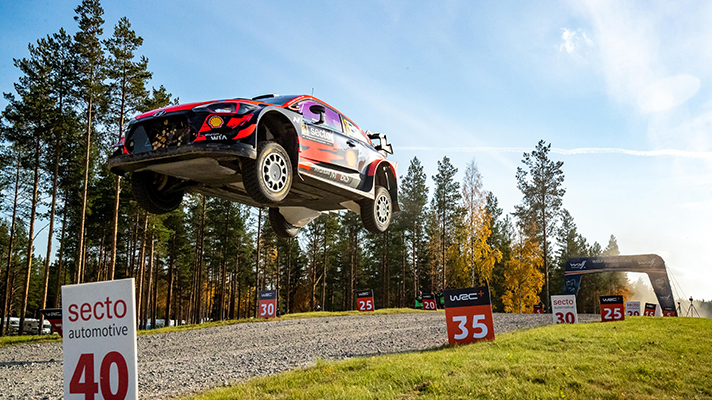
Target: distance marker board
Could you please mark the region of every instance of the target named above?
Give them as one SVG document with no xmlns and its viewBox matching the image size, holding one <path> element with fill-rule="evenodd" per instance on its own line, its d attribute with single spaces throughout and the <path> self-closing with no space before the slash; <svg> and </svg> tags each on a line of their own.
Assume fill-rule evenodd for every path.
<svg viewBox="0 0 712 400">
<path fill-rule="evenodd" d="M 423 293 L 422 297 L 423 301 L 423 309 L 426 310 L 437 310 L 437 307 L 435 297 L 432 293 Z"/>
<path fill-rule="evenodd" d="M 266 290 L 264 291 L 260 291 L 259 306 L 259 318 L 276 318 L 277 300 L 277 290 Z"/>
<path fill-rule="evenodd" d="M 623 300 L 623 296 L 617 295 L 610 295 L 606 296 L 600 296 L 600 300 L 601 318 L 602 322 L 617 321 L 623 321 L 625 318 L 624 304 Z"/>
<path fill-rule="evenodd" d="M 64 399 L 69 400 L 103 399 L 112 400 L 138 399 L 136 317 L 134 283 L 134 278 L 112 281 L 62 286 L 62 310 L 64 389 Z"/>
<path fill-rule="evenodd" d="M 553 320 L 555 324 L 574 324 L 578 322 L 577 314 L 576 299 L 576 295 L 555 295 L 551 296 L 552 312 Z"/>
<path fill-rule="evenodd" d="M 357 291 L 357 310 L 362 312 L 375 311 L 375 307 L 373 299 L 373 294 L 372 290 L 368 289 L 369 290 L 361 290 Z"/>
<path fill-rule="evenodd" d="M 488 286 L 463 289 L 445 289 L 444 294 L 445 308 L 448 338 L 450 344 L 465 344 L 483 340 L 494 340 L 495 337 L 489 288 Z"/>
<path fill-rule="evenodd" d="M 640 301 L 627 301 L 625 302 L 626 312 L 626 316 L 640 316 Z"/>
<path fill-rule="evenodd" d="M 656 313 L 657 304 L 651 303 L 645 303 L 644 316 L 649 316 L 654 317 Z"/>
</svg>

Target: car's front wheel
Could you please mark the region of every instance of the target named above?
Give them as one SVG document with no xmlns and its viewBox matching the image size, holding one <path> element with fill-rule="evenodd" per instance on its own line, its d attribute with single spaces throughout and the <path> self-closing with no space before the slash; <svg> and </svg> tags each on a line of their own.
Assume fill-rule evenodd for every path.
<svg viewBox="0 0 712 400">
<path fill-rule="evenodd" d="M 245 159 L 243 162 L 243 181 L 246 191 L 255 201 L 265 204 L 276 204 L 286 197 L 291 187 L 293 177 L 291 161 L 285 149 L 279 144 L 275 142 L 260 142 L 257 148 L 257 155 L 256 159 Z"/>
<path fill-rule="evenodd" d="M 183 190 L 172 190 L 172 182 L 171 181 L 175 179 L 165 175 L 149 171 L 133 172 L 131 179 L 131 186 L 133 195 L 138 204 L 147 211 L 156 214 L 162 214 L 170 212 L 178 208 L 182 201 L 184 193 Z"/>
<path fill-rule="evenodd" d="M 300 229 L 299 227 L 296 227 L 287 222 L 284 217 L 280 212 L 278 208 L 269 208 L 269 218 L 271 226 L 274 232 L 279 236 L 285 238 L 291 238 L 297 235 Z"/>
<path fill-rule="evenodd" d="M 388 229 L 392 218 L 392 202 L 390 194 L 386 188 L 382 186 L 377 186 L 375 192 L 375 196 L 373 200 L 369 199 L 360 202 L 361 213 L 361 217 L 364 227 L 369 231 L 373 233 L 381 233 Z"/>
</svg>

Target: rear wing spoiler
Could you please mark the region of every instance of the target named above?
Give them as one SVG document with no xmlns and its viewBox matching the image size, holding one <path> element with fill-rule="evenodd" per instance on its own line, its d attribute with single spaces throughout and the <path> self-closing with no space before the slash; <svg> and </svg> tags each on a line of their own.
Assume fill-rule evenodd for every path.
<svg viewBox="0 0 712 400">
<path fill-rule="evenodd" d="M 369 139 L 373 140 L 378 139 L 380 144 L 374 145 L 376 150 L 382 153 L 386 153 L 393 154 L 392 146 L 388 143 L 386 135 L 383 133 L 372 133 L 368 130 L 366 133 Z"/>
</svg>

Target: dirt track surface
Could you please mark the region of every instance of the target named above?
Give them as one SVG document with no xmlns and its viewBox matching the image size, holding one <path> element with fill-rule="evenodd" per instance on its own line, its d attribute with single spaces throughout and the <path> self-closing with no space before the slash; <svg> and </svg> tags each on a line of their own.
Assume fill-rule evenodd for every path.
<svg viewBox="0 0 712 400">
<path fill-rule="evenodd" d="M 444 312 L 388 315 L 365 315 L 251 323 L 181 332 L 139 336 L 138 343 L 139 392 L 142 399 L 163 399 L 191 393 L 262 375 L 275 374 L 286 370 L 314 365 L 317 359 L 332 360 L 420 350 L 436 347 L 448 343 Z M 46 343 L 11 346 L 0 349 L 0 399 L 62 399 L 63 384 L 62 343 Z M 495 333 L 552 324 L 551 315 L 494 314 Z M 597 316 L 579 315 L 580 322 L 598 320 Z"/>
</svg>

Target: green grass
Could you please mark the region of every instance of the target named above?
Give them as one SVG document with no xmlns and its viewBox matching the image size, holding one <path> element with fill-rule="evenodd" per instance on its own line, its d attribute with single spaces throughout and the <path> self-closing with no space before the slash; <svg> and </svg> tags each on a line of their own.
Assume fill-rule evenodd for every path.
<svg viewBox="0 0 712 400">
<path fill-rule="evenodd" d="M 632 317 L 623 322 L 556 325 L 498 335 L 496 341 L 465 346 L 447 347 L 431 351 L 327 362 L 319 361 L 315 367 L 255 379 L 229 387 L 212 390 L 191 398 L 195 400 L 244 399 L 466 399 L 474 398 L 577 399 L 619 399 L 712 398 L 712 319 Z"/>
<path fill-rule="evenodd" d="M 21 344 L 36 343 L 57 342 L 61 341 L 60 335 L 56 334 L 44 335 L 34 335 L 12 336 L 8 336 L 0 337 L 0 348 L 13 345 Z"/>
<path fill-rule="evenodd" d="M 251 323 L 264 322 L 278 320 L 286 320 L 312 318 L 345 316 L 354 315 L 381 315 L 428 312 L 433 311 L 427 311 L 403 308 L 394 308 L 390 309 L 383 309 L 372 312 L 366 313 L 355 311 L 333 312 L 313 312 L 289 314 L 273 319 L 245 319 L 208 322 L 201 324 L 195 324 L 175 326 L 160 328 L 152 330 L 142 330 L 138 331 L 138 335 L 149 335 L 209 328 L 245 323 Z M 32 343 L 57 342 L 62 341 L 58 334 L 51 335 L 34 335 L 12 336 L 0 337 L 0 348 L 13 345 Z"/>
</svg>

